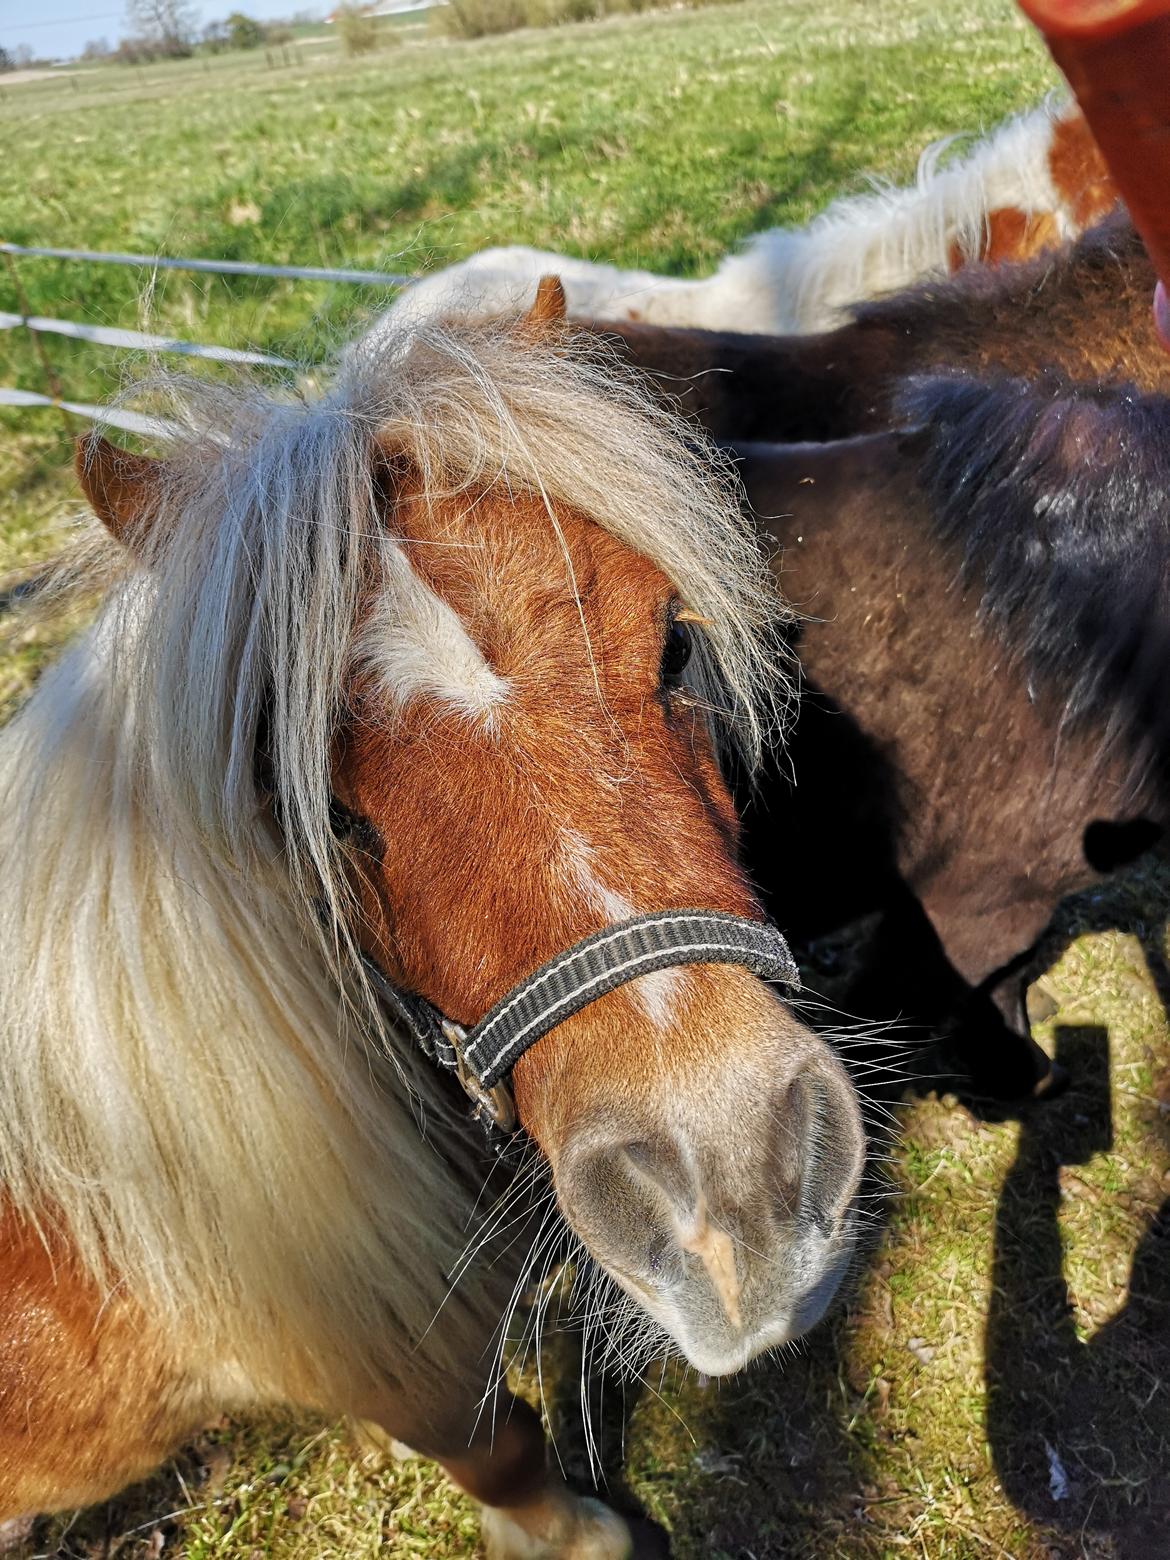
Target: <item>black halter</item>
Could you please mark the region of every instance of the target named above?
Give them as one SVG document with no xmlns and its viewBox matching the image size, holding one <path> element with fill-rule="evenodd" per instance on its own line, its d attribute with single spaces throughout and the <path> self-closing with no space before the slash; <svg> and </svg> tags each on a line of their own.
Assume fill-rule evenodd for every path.
<svg viewBox="0 0 1170 1560">
<path fill-rule="evenodd" d="M 385 1007 L 434 1063 L 454 1073 L 476 1108 L 476 1115 L 507 1132 L 515 1125 L 515 1110 L 505 1076 L 523 1053 L 559 1024 L 602 995 L 638 977 L 668 967 L 699 963 L 739 964 L 761 977 L 800 990 L 799 972 L 783 937 L 773 926 L 726 913 L 684 909 L 646 914 L 594 933 L 544 964 L 506 993 L 470 1031 L 448 1019 L 427 999 L 396 987 L 370 959 L 365 961 L 367 976 Z"/>
</svg>

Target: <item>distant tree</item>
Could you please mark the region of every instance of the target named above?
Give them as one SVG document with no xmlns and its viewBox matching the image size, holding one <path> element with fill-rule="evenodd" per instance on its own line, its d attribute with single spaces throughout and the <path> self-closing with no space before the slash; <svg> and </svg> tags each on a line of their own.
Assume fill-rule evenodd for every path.
<svg viewBox="0 0 1170 1560">
<path fill-rule="evenodd" d="M 376 20 L 365 7 L 350 3 L 341 5 L 334 14 L 335 24 L 344 52 L 351 56 L 364 54 L 376 49 L 383 38 Z"/>
<path fill-rule="evenodd" d="M 38 62 L 34 49 L 25 42 L 16 46 L 12 51 L 12 58 L 16 69 L 26 69 L 37 64 Z"/>
<path fill-rule="evenodd" d="M 104 38 L 91 40 L 87 42 L 82 52 L 81 58 L 86 61 L 99 61 L 108 59 L 112 52 L 108 40 Z"/>
<path fill-rule="evenodd" d="M 245 50 L 261 47 L 266 41 L 266 30 L 258 21 L 242 12 L 237 11 L 228 15 L 225 22 L 229 46 L 233 49 Z"/>
<path fill-rule="evenodd" d="M 0 73 L 11 71 L 16 68 L 15 63 L 8 49 L 0 45 Z"/>
<path fill-rule="evenodd" d="M 224 21 L 214 21 L 206 24 L 201 35 L 200 44 L 201 51 L 212 54 L 216 54 L 226 51 L 230 46 L 228 30 Z"/>
<path fill-rule="evenodd" d="M 197 27 L 197 10 L 190 0 L 127 0 L 127 17 L 139 40 L 154 48 L 156 57 L 181 57 L 189 55 L 193 50 Z"/>
</svg>

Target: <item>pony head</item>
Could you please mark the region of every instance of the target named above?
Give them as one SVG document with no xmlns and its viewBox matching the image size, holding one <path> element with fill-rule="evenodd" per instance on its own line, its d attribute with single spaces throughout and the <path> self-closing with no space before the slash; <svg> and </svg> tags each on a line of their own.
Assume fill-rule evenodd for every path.
<svg viewBox="0 0 1170 1560">
<path fill-rule="evenodd" d="M 759 917 L 759 905 L 737 859 L 737 821 L 716 750 L 721 725 L 750 757 L 760 744 L 778 677 L 772 622 L 779 611 L 715 458 L 626 379 L 564 336 L 546 288 L 534 314 L 509 327 L 412 328 L 351 359 L 338 386 L 316 405 L 278 403 L 244 391 L 217 405 L 215 425 L 154 462 L 90 440 L 79 451 L 79 474 L 94 509 L 137 558 L 139 598 L 133 612 L 134 714 L 149 735 L 154 792 L 247 893 L 276 892 L 292 905 L 342 993 L 361 991 L 359 954 L 468 1028 L 520 979 L 582 937 L 638 914 L 685 906 Z M 663 1331 L 698 1369 L 723 1374 L 811 1325 L 829 1301 L 852 1251 L 865 1142 L 855 1095 L 837 1058 L 762 981 L 741 967 L 695 964 L 640 977 L 560 1023 L 515 1064 L 512 1082 L 519 1120 L 547 1159 L 564 1219 L 626 1295 L 657 1345 Z"/>
</svg>

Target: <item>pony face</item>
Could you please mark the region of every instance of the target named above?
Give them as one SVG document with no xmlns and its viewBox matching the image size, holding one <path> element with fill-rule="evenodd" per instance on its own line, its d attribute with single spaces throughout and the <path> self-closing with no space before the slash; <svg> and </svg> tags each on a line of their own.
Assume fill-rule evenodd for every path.
<svg viewBox="0 0 1170 1560">
<path fill-rule="evenodd" d="M 95 510 L 145 564 L 140 608 L 124 620 L 135 645 L 120 657 L 143 728 L 143 763 L 156 805 L 193 851 L 216 853 L 234 893 L 244 891 L 279 830 L 276 866 L 306 949 L 321 944 L 321 904 L 391 979 L 469 1027 L 521 978 L 588 935 L 639 913 L 687 909 L 759 914 L 736 855 L 737 823 L 706 725 L 711 706 L 737 712 L 749 751 L 777 672 L 766 643 L 779 607 L 730 493 L 694 438 L 629 383 L 532 318 L 516 329 L 425 331 L 398 341 L 317 406 L 244 400 L 164 470 L 99 444 L 84 449 L 78 470 Z M 865 1142 L 856 1098 L 838 1060 L 761 981 L 739 966 L 687 965 L 640 978 L 567 1018 L 521 1057 L 511 1075 L 519 1119 L 548 1161 L 564 1219 L 631 1300 L 652 1344 L 665 1333 L 700 1370 L 723 1374 L 802 1331 L 821 1315 L 851 1255 Z M 274 806 L 257 807 L 256 752 L 269 753 Z M 351 825 L 339 839 L 329 825 L 339 803 Z"/>
<path fill-rule="evenodd" d="M 437 506 L 418 493 L 399 498 L 392 518 L 401 549 L 363 603 L 346 717 L 335 755 L 335 794 L 354 820 L 350 856 L 366 949 L 397 983 L 469 1028 L 516 982 L 583 937 L 642 912 L 692 906 L 756 917 L 760 909 L 736 861 L 737 822 L 697 697 L 683 680 L 695 633 L 665 573 L 579 512 L 558 506 L 555 528 L 542 501 L 495 490 Z M 518 1117 L 549 1159 L 563 1215 L 591 1253 L 701 1370 L 722 1374 L 801 1331 L 819 1317 L 853 1248 L 852 1207 L 865 1152 L 857 1105 L 839 1062 L 759 980 L 741 968 L 701 964 L 658 971 L 597 1000 L 536 1044 L 514 1067 Z"/>
</svg>

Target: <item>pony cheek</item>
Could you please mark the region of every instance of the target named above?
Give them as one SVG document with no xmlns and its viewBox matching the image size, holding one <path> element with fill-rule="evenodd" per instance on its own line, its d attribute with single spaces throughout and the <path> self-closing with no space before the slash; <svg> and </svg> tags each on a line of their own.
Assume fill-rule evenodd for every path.
<svg viewBox="0 0 1170 1560">
<path fill-rule="evenodd" d="M 588 1022 L 589 1008 L 556 1028 L 515 1061 L 511 1075 L 512 1094 L 519 1123 L 544 1154 L 555 1173 L 566 1145 L 576 1137 L 583 1113 L 589 1116 L 588 1101 L 595 1093 L 598 1055 L 605 1043 Z M 621 1092 L 619 1081 L 612 1078 L 606 1091 L 611 1103 Z M 605 1067 L 607 1077 L 614 1069 Z"/>
<path fill-rule="evenodd" d="M 511 1073 L 513 1099 L 520 1124 L 543 1151 L 555 1173 L 566 1148 L 593 1134 L 600 1124 L 626 1119 L 637 1120 L 654 1111 L 656 1069 L 643 1049 L 647 1041 L 626 991 L 609 992 L 560 1024 L 516 1060 Z"/>
<path fill-rule="evenodd" d="M 555 1056 L 555 1030 L 551 1036 L 546 1037 L 519 1058 L 512 1069 L 511 1086 L 518 1120 L 528 1135 L 555 1165 L 556 1144 L 563 1139 L 567 1113 L 560 1098 L 561 1092 L 568 1082 L 563 1067 Z"/>
</svg>

